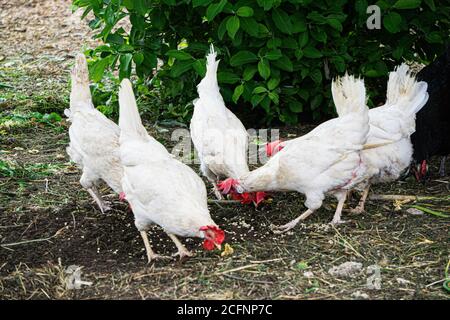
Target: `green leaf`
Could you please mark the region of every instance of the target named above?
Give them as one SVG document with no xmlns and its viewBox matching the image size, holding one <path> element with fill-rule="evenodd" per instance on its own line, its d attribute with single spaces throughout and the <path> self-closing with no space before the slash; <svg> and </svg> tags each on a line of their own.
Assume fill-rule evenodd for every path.
<svg viewBox="0 0 450 320">
<path fill-rule="evenodd" d="M 249 17 L 253 16 L 254 12 L 252 8 L 247 6 L 241 6 L 236 12 L 237 15 L 241 17 Z"/>
<path fill-rule="evenodd" d="M 424 0 L 424 1 L 433 12 L 437 11 L 436 10 L 436 7 L 434 1 L 435 0 Z"/>
<path fill-rule="evenodd" d="M 301 113 L 303 110 L 303 104 L 301 102 L 297 101 L 290 101 L 288 105 L 290 110 L 295 113 Z"/>
<path fill-rule="evenodd" d="M 149 9 L 147 6 L 146 1 L 144 0 L 133 0 L 133 2 L 134 10 L 139 13 L 139 14 L 143 16 L 147 13 L 147 9 Z"/>
<path fill-rule="evenodd" d="M 120 56 L 119 61 L 120 61 L 119 74 L 119 79 L 121 80 L 125 78 L 129 78 L 131 74 L 131 61 L 133 56 L 131 53 L 127 53 Z"/>
<path fill-rule="evenodd" d="M 291 20 L 289 16 L 286 12 L 281 9 L 278 8 L 273 10 L 272 15 L 272 19 L 274 22 L 276 27 L 281 31 L 288 34 L 292 34 L 293 30 L 293 26 Z"/>
<path fill-rule="evenodd" d="M 397 9 L 414 9 L 419 7 L 421 3 L 421 0 L 398 0 L 394 5 L 393 7 Z"/>
<path fill-rule="evenodd" d="M 254 107 L 260 104 L 260 103 L 266 96 L 266 94 L 261 95 L 257 94 L 258 95 L 253 95 L 251 99 L 251 103 L 253 106 Z"/>
<path fill-rule="evenodd" d="M 275 104 L 279 104 L 279 95 L 275 92 L 269 92 L 268 95 L 269 99 L 273 101 Z"/>
<path fill-rule="evenodd" d="M 323 56 L 321 52 L 317 49 L 311 46 L 307 46 L 309 47 L 304 48 L 303 52 L 305 57 L 314 59 L 319 58 L 320 58 Z"/>
<path fill-rule="evenodd" d="M 244 86 L 245 85 L 241 84 L 237 86 L 236 86 L 232 96 L 232 99 L 234 103 L 237 103 L 238 100 L 244 91 Z"/>
<path fill-rule="evenodd" d="M 318 69 L 314 69 L 309 75 L 310 78 L 318 85 L 320 85 L 322 81 L 322 74 L 320 70 Z"/>
<path fill-rule="evenodd" d="M 269 40 L 268 39 L 266 46 L 270 49 L 274 49 L 280 46 L 281 46 L 282 42 L 281 39 L 277 38 L 273 38 Z"/>
<path fill-rule="evenodd" d="M 318 41 L 321 42 L 325 43 L 327 39 L 327 35 L 326 32 L 319 27 L 314 27 L 310 29 L 311 35 L 311 36 Z"/>
<path fill-rule="evenodd" d="M 391 33 L 396 33 L 400 31 L 401 27 L 402 18 L 398 13 L 394 12 L 390 12 L 389 14 L 384 17 L 383 22 L 384 27 Z"/>
<path fill-rule="evenodd" d="M 192 67 L 197 73 L 198 74 L 202 77 L 204 77 L 206 73 L 206 63 L 205 59 L 200 59 L 196 61 L 195 61 Z"/>
<path fill-rule="evenodd" d="M 280 49 L 275 49 L 267 52 L 264 57 L 268 59 L 269 60 L 277 60 L 282 57 L 282 54 Z"/>
<path fill-rule="evenodd" d="M 243 76 L 243 80 L 248 81 L 253 78 L 253 77 L 258 70 L 257 71 L 257 66 L 253 65 L 249 66 L 248 66 L 244 69 Z"/>
<path fill-rule="evenodd" d="M 257 2 L 259 6 L 264 8 L 264 11 L 266 11 L 270 10 L 273 6 L 275 2 L 274 0 L 257 0 Z"/>
<path fill-rule="evenodd" d="M 99 82 L 102 78 L 106 67 L 109 63 L 111 59 L 105 58 L 104 59 L 100 59 L 94 62 L 90 67 L 90 78 L 91 78 L 93 82 Z"/>
<path fill-rule="evenodd" d="M 221 71 L 223 72 L 218 72 L 217 77 L 219 82 L 222 83 L 233 84 L 239 81 L 240 79 L 240 77 L 234 73 L 226 71 Z"/>
<path fill-rule="evenodd" d="M 137 52 L 133 54 L 133 59 L 136 64 L 137 65 L 141 65 L 144 60 L 144 54 L 141 52 Z"/>
<path fill-rule="evenodd" d="M 231 17 L 230 16 L 222 20 L 222 21 L 219 26 L 217 31 L 219 40 L 223 40 L 224 36 L 227 31 L 227 29 L 226 25 L 228 21 Z"/>
<path fill-rule="evenodd" d="M 240 51 L 230 58 L 230 65 L 234 67 L 239 66 L 245 64 L 254 62 L 258 60 L 257 56 L 253 53 L 249 51 L 243 50 L 244 51 Z"/>
<path fill-rule="evenodd" d="M 177 62 L 171 67 L 170 72 L 170 76 L 173 78 L 177 78 L 183 74 L 188 71 L 193 67 L 194 61 L 192 60 L 185 60 L 183 61 L 179 61 Z"/>
<path fill-rule="evenodd" d="M 114 34 L 108 34 L 108 35 L 105 40 L 106 43 L 109 43 L 121 45 L 124 43 L 124 40 L 122 36 L 116 33 Z"/>
<path fill-rule="evenodd" d="M 291 61 L 287 56 L 283 55 L 281 58 L 275 61 L 273 61 L 273 64 L 278 68 L 285 71 L 292 72 L 293 70 L 293 65 Z"/>
<path fill-rule="evenodd" d="M 118 51 L 121 53 L 133 52 L 134 51 L 134 47 L 128 44 L 124 44 L 122 45 L 118 48 Z"/>
<path fill-rule="evenodd" d="M 339 20 L 332 18 L 326 20 L 328 24 L 329 25 L 335 29 L 340 32 L 342 32 L 343 28 L 342 25 Z"/>
<path fill-rule="evenodd" d="M 267 79 L 270 77 L 271 70 L 270 69 L 270 65 L 268 61 L 269 60 L 263 59 L 258 63 L 258 71 L 262 78 Z"/>
<path fill-rule="evenodd" d="M 266 88 L 262 86 L 257 86 L 259 87 L 255 87 L 252 93 L 254 94 L 258 94 L 262 93 L 267 92 L 267 89 Z"/>
<path fill-rule="evenodd" d="M 208 21 L 212 21 L 218 14 L 222 12 L 224 8 L 227 3 L 227 0 L 222 0 L 218 3 L 212 4 L 211 3 L 208 7 L 206 12 L 206 16 Z"/>
<path fill-rule="evenodd" d="M 300 48 L 302 48 L 309 42 L 309 38 L 308 31 L 306 31 L 302 33 L 299 36 L 299 40 L 298 40 Z"/>
<path fill-rule="evenodd" d="M 440 33 L 436 31 L 432 31 L 434 32 L 427 33 L 425 37 L 426 41 L 429 43 L 443 43 L 443 40 Z"/>
<path fill-rule="evenodd" d="M 238 17 L 237 16 L 233 16 L 227 21 L 226 26 L 227 32 L 231 39 L 235 39 L 234 38 L 236 34 L 239 29 L 240 25 L 240 21 Z"/>
<path fill-rule="evenodd" d="M 278 78 L 272 78 L 268 81 L 267 86 L 269 90 L 274 90 L 278 85 L 280 83 L 280 79 Z"/>
<path fill-rule="evenodd" d="M 307 29 L 307 25 L 306 20 L 303 15 L 297 13 L 292 16 L 291 17 L 293 27 L 292 32 L 294 33 L 305 32 Z"/>
<path fill-rule="evenodd" d="M 308 91 L 309 90 L 304 89 L 300 89 L 298 92 L 298 95 L 305 101 L 307 101 L 309 99 L 310 95 Z"/>
<path fill-rule="evenodd" d="M 166 55 L 170 57 L 175 58 L 179 60 L 189 60 L 194 58 L 188 53 L 182 50 L 178 50 L 174 49 L 166 52 Z"/>
<path fill-rule="evenodd" d="M 312 99 L 311 104 L 311 110 L 314 110 L 318 108 L 322 102 L 323 98 L 323 96 L 321 95 L 317 95 Z"/>
<path fill-rule="evenodd" d="M 335 66 L 337 71 L 341 73 L 345 71 L 346 67 L 345 61 L 342 57 L 338 56 L 336 56 L 331 59 L 331 60 L 334 65 Z"/>
<path fill-rule="evenodd" d="M 250 18 L 240 18 L 240 23 L 241 27 L 245 32 L 254 37 L 257 37 L 259 34 L 259 26 L 257 22 L 254 18 L 248 17 Z"/>
<path fill-rule="evenodd" d="M 192 0 L 193 7 L 206 6 L 210 4 L 213 0 Z"/>
</svg>

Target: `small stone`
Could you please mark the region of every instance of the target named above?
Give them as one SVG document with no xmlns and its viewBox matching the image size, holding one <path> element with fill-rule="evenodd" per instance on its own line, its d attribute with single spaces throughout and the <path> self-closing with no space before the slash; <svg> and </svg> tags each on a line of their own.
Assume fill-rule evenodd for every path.
<svg viewBox="0 0 450 320">
<path fill-rule="evenodd" d="M 396 280 L 398 284 L 403 285 L 413 284 L 412 282 L 403 278 L 397 277 Z"/>
<path fill-rule="evenodd" d="M 309 279 L 314 277 L 314 275 L 312 271 L 305 271 L 303 274 L 304 277 Z"/>
<path fill-rule="evenodd" d="M 350 261 L 349 262 L 345 262 L 337 266 L 330 268 L 328 271 L 329 274 L 335 277 L 348 278 L 354 278 L 359 275 L 362 269 L 362 263 Z"/>
<path fill-rule="evenodd" d="M 360 291 L 357 291 L 351 294 L 352 298 L 360 300 L 366 300 L 370 298 L 368 294 L 365 293 Z"/>
<path fill-rule="evenodd" d="M 406 212 L 412 215 L 423 215 L 423 211 L 420 210 L 415 208 L 410 208 L 406 210 Z"/>
</svg>

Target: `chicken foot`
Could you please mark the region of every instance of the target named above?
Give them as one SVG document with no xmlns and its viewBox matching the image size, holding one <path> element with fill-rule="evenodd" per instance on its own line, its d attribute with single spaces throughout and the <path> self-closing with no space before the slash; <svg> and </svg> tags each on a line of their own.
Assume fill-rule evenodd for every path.
<svg viewBox="0 0 450 320">
<path fill-rule="evenodd" d="M 367 199 L 369 193 L 370 187 L 370 185 L 367 185 L 364 189 L 361 197 L 357 206 L 349 211 L 354 214 L 360 214 L 364 212 L 365 210 L 365 203 Z"/>
<path fill-rule="evenodd" d="M 313 210 L 309 209 L 295 219 L 291 221 L 284 225 L 278 226 L 276 226 L 272 225 L 271 227 L 272 231 L 276 234 L 279 234 L 284 233 L 290 230 L 296 226 L 299 222 L 305 219 L 315 211 Z"/>
<path fill-rule="evenodd" d="M 188 257 L 192 257 L 194 254 L 187 249 L 174 234 L 167 233 L 168 235 L 175 244 L 178 250 L 179 251 L 172 256 L 179 256 L 181 261 L 182 260 Z"/>
<path fill-rule="evenodd" d="M 106 201 L 103 200 L 100 194 L 95 186 L 90 186 L 92 187 L 88 188 L 87 189 L 88 192 L 97 204 L 100 210 L 103 214 L 108 211 L 112 209 L 111 208 Z"/>
<path fill-rule="evenodd" d="M 140 231 L 140 234 L 143 240 L 146 251 L 147 256 L 148 260 L 148 263 L 150 263 L 154 260 L 165 259 L 170 259 L 170 257 L 162 256 L 155 253 L 152 249 L 150 245 L 146 231 Z"/>
<path fill-rule="evenodd" d="M 338 224 L 345 223 L 345 221 L 341 220 L 341 214 L 347 197 L 347 193 L 346 192 L 342 194 L 340 194 L 337 196 L 338 200 L 338 204 L 332 221 L 331 224 L 335 225 Z"/>
</svg>

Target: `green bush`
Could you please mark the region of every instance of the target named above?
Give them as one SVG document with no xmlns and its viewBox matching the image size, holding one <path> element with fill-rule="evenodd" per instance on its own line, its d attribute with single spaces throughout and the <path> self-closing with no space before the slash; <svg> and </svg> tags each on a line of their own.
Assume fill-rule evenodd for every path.
<svg viewBox="0 0 450 320">
<path fill-rule="evenodd" d="M 101 81 L 106 68 L 118 69 L 120 78 L 129 77 L 134 69 L 142 84 L 158 89 L 163 106 L 171 102 L 173 111 L 179 119 L 188 120 L 192 107 L 189 103 L 196 95 L 195 87 L 205 72 L 205 55 L 211 42 L 215 45 L 221 60 L 218 76 L 222 94 L 233 111 L 263 116 L 263 120 L 268 123 L 278 119 L 287 124 L 294 124 L 308 116 L 318 119 L 334 114 L 329 86 L 332 77 L 348 71 L 366 77 L 372 97 L 380 97 L 383 101 L 387 73 L 402 60 L 428 62 L 442 52 L 449 40 L 450 18 L 450 5 L 447 1 L 424 0 L 382 0 L 375 3 L 381 8 L 382 27 L 378 30 L 369 30 L 366 26 L 368 1 L 324 0 L 235 0 L 73 0 L 74 7 L 84 7 L 84 16 L 92 11 L 95 17 L 88 24 L 105 43 L 89 52 L 94 59 L 90 69 L 93 81 Z M 116 25 L 128 16 L 132 26 L 129 33 Z M 154 77 L 152 72 L 157 65 L 158 58 L 165 63 Z M 379 102 L 368 100 L 371 105 Z"/>
</svg>

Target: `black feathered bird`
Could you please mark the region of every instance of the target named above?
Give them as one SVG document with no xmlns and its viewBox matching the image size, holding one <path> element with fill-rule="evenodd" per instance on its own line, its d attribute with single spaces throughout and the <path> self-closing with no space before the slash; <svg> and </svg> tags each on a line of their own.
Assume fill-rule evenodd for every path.
<svg viewBox="0 0 450 320">
<path fill-rule="evenodd" d="M 411 137 L 414 150 L 413 157 L 414 161 L 413 170 L 418 181 L 422 181 L 425 177 L 427 172 L 427 161 L 433 156 L 443 156 L 439 172 L 441 176 L 445 175 L 445 164 L 446 156 L 450 154 L 450 46 L 448 46 L 444 54 L 429 65 L 423 68 L 417 75 L 418 80 L 427 82 L 429 97 L 427 104 L 416 114 L 416 131 Z"/>
</svg>

